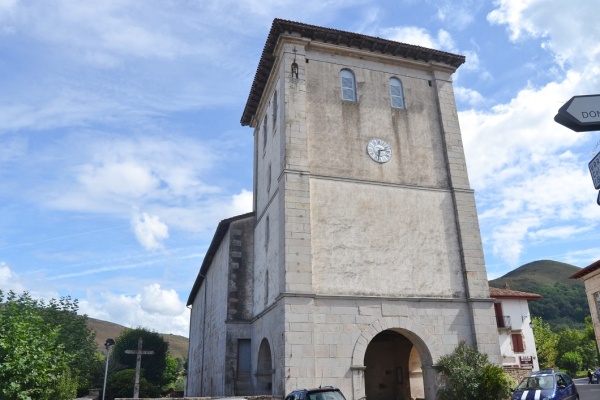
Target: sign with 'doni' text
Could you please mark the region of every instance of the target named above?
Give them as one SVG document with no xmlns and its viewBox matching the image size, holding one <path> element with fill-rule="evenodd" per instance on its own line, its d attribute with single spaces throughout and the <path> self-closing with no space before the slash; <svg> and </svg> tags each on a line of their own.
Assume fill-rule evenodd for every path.
<svg viewBox="0 0 600 400">
<path fill-rule="evenodd" d="M 588 166 L 591 174 L 595 189 L 600 189 L 600 152 L 589 162 Z"/>
<path fill-rule="evenodd" d="M 567 127 L 572 130 L 577 132 L 592 131 L 600 130 L 600 95 L 583 95 L 573 97 L 559 109 L 558 114 L 554 117 L 555 122 Z"/>
</svg>

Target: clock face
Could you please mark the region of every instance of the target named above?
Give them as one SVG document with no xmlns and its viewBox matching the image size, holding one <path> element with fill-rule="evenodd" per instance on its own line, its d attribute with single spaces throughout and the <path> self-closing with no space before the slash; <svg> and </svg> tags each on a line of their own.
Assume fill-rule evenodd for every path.
<svg viewBox="0 0 600 400">
<path fill-rule="evenodd" d="M 367 148 L 367 152 L 370 157 L 375 161 L 379 163 L 384 163 L 390 160 L 392 155 L 392 150 L 388 143 L 380 139 L 373 139 L 368 142 Z"/>
</svg>

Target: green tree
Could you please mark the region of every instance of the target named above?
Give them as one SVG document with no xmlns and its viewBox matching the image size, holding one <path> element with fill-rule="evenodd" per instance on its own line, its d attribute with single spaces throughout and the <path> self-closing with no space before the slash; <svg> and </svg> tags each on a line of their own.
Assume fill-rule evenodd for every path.
<svg viewBox="0 0 600 400">
<path fill-rule="evenodd" d="M 600 355 L 595 337 L 594 327 L 592 321 L 591 316 L 587 316 L 584 321 L 584 342 L 581 347 L 584 368 L 593 368 L 596 366 L 600 365 Z"/>
<path fill-rule="evenodd" d="M 36 301 L 26 292 L 18 296 L 11 290 L 5 300 L 2 291 L 0 291 L 0 400 L 72 400 L 76 395 L 76 385 L 68 365 L 73 359 L 60 341 L 60 331 L 59 327 L 47 324 L 40 312 L 40 302 Z"/>
<path fill-rule="evenodd" d="M 575 352 L 579 352 L 580 347 L 584 341 L 584 337 L 585 335 L 583 331 L 574 329 L 566 329 L 559 334 L 557 345 L 557 354 L 558 360 L 562 359 L 563 355 L 566 353 Z"/>
<path fill-rule="evenodd" d="M 68 367 L 77 374 L 78 389 L 81 391 L 89 389 L 92 385 L 92 378 L 95 366 L 94 363 L 96 351 L 95 332 L 88 327 L 88 316 L 76 314 L 79 309 L 77 300 L 73 300 L 70 296 L 64 296 L 58 300 L 52 299 L 46 304 L 39 302 L 41 314 L 47 324 L 53 326 L 58 327 L 59 337 L 59 341 L 64 345 L 65 349 L 72 357 Z"/>
<path fill-rule="evenodd" d="M 559 364 L 561 368 L 566 370 L 568 374 L 572 376 L 576 376 L 577 372 L 581 370 L 582 366 L 582 357 L 580 353 L 576 351 L 566 352 L 566 353 L 562 354 L 559 360 Z"/>
<path fill-rule="evenodd" d="M 119 366 L 119 369 L 135 369 L 137 356 L 134 354 L 127 354 L 125 350 L 137 350 L 138 346 L 138 339 L 142 337 L 143 345 L 143 350 L 154 351 L 153 355 L 143 355 L 141 358 L 141 367 L 143 370 L 143 377 L 153 384 L 160 388 L 162 384 L 163 374 L 166 367 L 169 345 L 167 341 L 158 333 L 150 331 L 144 328 L 137 328 L 133 329 L 125 329 L 116 340 L 116 344 L 112 351 L 112 355 Z"/>
<path fill-rule="evenodd" d="M 436 367 L 441 373 L 445 380 L 445 384 L 438 394 L 440 400 L 477 400 L 481 399 L 492 400 L 502 400 L 508 397 L 513 383 L 510 377 L 506 375 L 500 366 L 489 363 L 487 355 L 480 353 L 475 349 L 467 345 L 465 341 L 461 341 L 453 353 L 441 357 Z"/>
<path fill-rule="evenodd" d="M 161 387 L 164 388 L 174 385 L 179 375 L 180 368 L 177 359 L 167 354 L 165 370 L 163 371 L 163 375 L 161 381 Z"/>
<path fill-rule="evenodd" d="M 557 351 L 558 335 L 553 332 L 549 324 L 545 322 L 541 317 L 533 317 L 532 320 L 534 326 L 533 330 L 538 360 L 541 369 L 547 369 L 556 365 L 557 363 Z"/>
</svg>

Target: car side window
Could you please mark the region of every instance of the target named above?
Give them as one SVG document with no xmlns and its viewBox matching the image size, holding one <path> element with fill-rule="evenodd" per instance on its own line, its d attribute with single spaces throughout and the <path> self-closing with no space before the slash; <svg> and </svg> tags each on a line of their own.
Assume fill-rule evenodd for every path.
<svg viewBox="0 0 600 400">
<path fill-rule="evenodd" d="M 295 396 L 292 394 L 290 395 L 289 395 L 284 399 L 287 400 L 295 400 Z"/>
<path fill-rule="evenodd" d="M 563 375 L 563 377 L 567 385 L 571 385 L 573 382 L 569 375 Z"/>
</svg>

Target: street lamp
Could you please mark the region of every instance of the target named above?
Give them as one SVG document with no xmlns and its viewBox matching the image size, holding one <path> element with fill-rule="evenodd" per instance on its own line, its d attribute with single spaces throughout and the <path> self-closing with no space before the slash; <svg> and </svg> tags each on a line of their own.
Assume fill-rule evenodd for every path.
<svg viewBox="0 0 600 400">
<path fill-rule="evenodd" d="M 110 351 L 110 346 L 111 346 L 115 345 L 115 341 L 111 338 L 110 338 L 105 341 L 106 354 L 106 361 L 105 372 L 103 389 L 102 396 L 102 400 L 106 399 L 105 398 L 106 384 L 107 378 L 108 366 Z"/>
</svg>

